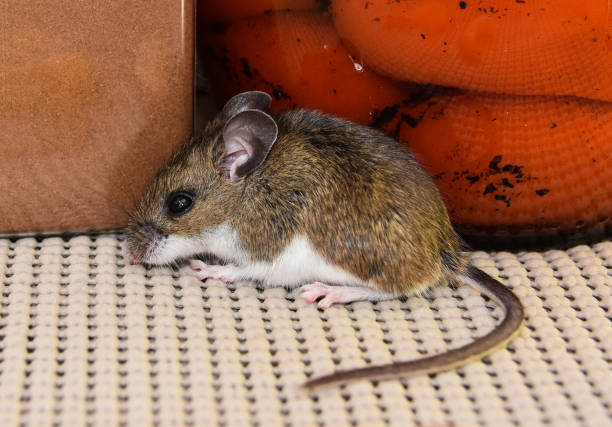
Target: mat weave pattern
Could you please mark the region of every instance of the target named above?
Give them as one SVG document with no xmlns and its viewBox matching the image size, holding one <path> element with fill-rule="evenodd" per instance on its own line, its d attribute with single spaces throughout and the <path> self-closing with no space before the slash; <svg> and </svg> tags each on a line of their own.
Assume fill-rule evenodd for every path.
<svg viewBox="0 0 612 427">
<path fill-rule="evenodd" d="M 492 329 L 501 315 L 500 309 L 467 287 L 433 289 L 428 296 L 376 303 L 362 302 L 321 311 L 303 301 L 297 291 L 289 292 L 282 288 L 260 289 L 246 283 L 225 285 L 217 281 L 199 282 L 187 266 L 177 270 L 125 264 L 122 255 L 123 237 L 119 233 L 69 238 L 0 240 L 0 426 L 81 425 L 102 426 L 121 425 L 328 426 L 360 425 L 435 426 L 513 425 L 590 426 L 612 425 L 612 312 L 612 242 L 539 253 L 473 253 L 472 262 L 503 282 L 519 296 L 526 308 L 526 327 L 508 346 L 483 359 L 447 373 L 376 383 L 364 381 L 307 392 L 299 386 L 308 378 L 338 369 L 416 358 L 462 345 Z"/>
</svg>

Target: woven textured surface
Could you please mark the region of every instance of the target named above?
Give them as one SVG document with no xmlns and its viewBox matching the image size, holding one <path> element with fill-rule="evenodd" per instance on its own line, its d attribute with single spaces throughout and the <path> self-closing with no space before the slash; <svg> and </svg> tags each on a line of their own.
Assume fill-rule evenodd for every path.
<svg viewBox="0 0 612 427">
<path fill-rule="evenodd" d="M 497 322 L 502 311 L 467 287 L 433 289 L 429 296 L 376 303 L 363 302 L 322 312 L 281 288 L 263 290 L 241 283 L 227 286 L 217 281 L 199 282 L 187 267 L 176 271 L 166 268 L 149 269 L 123 263 L 121 234 L 69 238 L 0 240 L 1 305 L 0 310 L 0 425 L 115 425 L 181 424 L 198 425 L 402 425 L 438 426 L 505 425 L 603 426 L 612 424 L 611 322 L 612 292 L 612 242 L 541 253 L 474 253 L 471 261 L 512 288 L 526 306 L 526 326 L 513 342 L 485 359 L 444 374 L 377 383 L 365 381 L 308 392 L 299 387 L 307 378 L 343 368 L 415 358 L 461 345 L 489 331 Z"/>
</svg>

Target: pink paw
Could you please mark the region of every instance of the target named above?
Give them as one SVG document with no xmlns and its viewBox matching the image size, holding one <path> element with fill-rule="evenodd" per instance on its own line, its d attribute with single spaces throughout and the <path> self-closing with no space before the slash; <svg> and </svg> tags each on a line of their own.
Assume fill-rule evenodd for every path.
<svg viewBox="0 0 612 427">
<path fill-rule="evenodd" d="M 329 286 L 320 282 L 314 282 L 314 283 L 302 286 L 300 290 L 304 299 L 305 299 L 307 303 L 313 303 L 322 296 L 324 297 L 317 303 L 317 307 L 325 310 L 335 303 L 341 302 L 341 294 L 335 290 L 333 286 Z"/>
<path fill-rule="evenodd" d="M 199 260 L 190 260 L 190 267 L 191 269 L 198 272 L 195 276 L 200 280 L 204 280 L 210 278 L 217 279 L 227 283 L 234 282 L 237 278 L 237 272 L 235 267 L 230 265 L 209 265 Z"/>
</svg>

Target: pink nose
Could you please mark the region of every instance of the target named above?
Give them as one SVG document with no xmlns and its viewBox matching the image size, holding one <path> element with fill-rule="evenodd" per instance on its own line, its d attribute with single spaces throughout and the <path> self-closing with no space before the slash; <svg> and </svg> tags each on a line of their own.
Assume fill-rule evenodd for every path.
<svg viewBox="0 0 612 427">
<path fill-rule="evenodd" d="M 140 257 L 139 256 L 138 252 L 135 250 L 128 250 L 127 256 L 127 260 L 130 264 L 134 264 L 138 262 Z"/>
</svg>

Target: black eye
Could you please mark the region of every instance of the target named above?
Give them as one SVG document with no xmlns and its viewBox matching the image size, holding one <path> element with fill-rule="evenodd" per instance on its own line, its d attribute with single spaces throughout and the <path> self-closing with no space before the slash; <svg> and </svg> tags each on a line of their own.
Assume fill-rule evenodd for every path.
<svg viewBox="0 0 612 427">
<path fill-rule="evenodd" d="M 191 194 L 184 192 L 175 192 L 170 195 L 167 200 L 167 206 L 169 215 L 173 217 L 180 217 L 191 209 L 193 205 L 193 197 Z"/>
</svg>

